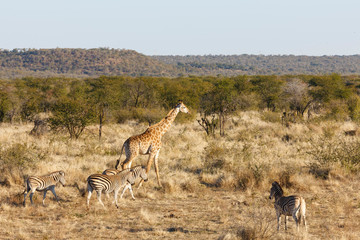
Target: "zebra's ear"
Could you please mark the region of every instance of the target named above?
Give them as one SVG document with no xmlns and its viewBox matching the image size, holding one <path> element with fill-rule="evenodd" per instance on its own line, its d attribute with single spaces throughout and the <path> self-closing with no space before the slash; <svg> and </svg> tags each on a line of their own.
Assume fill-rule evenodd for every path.
<svg viewBox="0 0 360 240">
<path fill-rule="evenodd" d="M 65 173 L 62 171 L 58 172 L 61 174 L 59 175 L 65 176 Z"/>
<path fill-rule="evenodd" d="M 275 180 L 272 184 L 272 186 L 274 186 L 279 185 Z"/>
</svg>

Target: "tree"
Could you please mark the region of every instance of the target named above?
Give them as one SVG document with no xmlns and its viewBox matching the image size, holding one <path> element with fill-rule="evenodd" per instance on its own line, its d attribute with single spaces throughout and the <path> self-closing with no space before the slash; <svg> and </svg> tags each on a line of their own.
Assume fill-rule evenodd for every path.
<svg viewBox="0 0 360 240">
<path fill-rule="evenodd" d="M 83 131 L 89 124 L 93 122 L 94 117 L 94 113 L 91 107 L 86 104 L 86 103 L 71 99 L 62 99 L 53 106 L 52 112 L 53 116 L 49 118 L 50 126 L 52 130 L 57 131 L 65 129 L 69 132 L 70 138 L 78 139 L 83 132 Z"/>
<path fill-rule="evenodd" d="M 281 92 L 281 88 L 284 82 L 277 77 L 275 76 L 255 76 L 251 81 L 251 82 L 254 86 L 254 90 L 259 94 L 263 102 L 269 110 L 275 111 Z"/>
<path fill-rule="evenodd" d="M 225 78 L 219 80 L 214 83 L 214 88 L 202 96 L 201 101 L 200 107 L 200 111 L 203 115 L 204 120 L 202 120 L 199 124 L 207 122 L 213 124 L 214 122 L 214 116 L 212 120 L 206 119 L 210 116 L 217 115 L 219 124 L 220 136 L 225 136 L 225 124 L 227 115 L 236 110 L 236 103 L 235 99 L 236 93 L 234 89 L 234 83 L 230 78 Z M 217 127 L 209 125 L 212 127 L 209 129 Z"/>
<path fill-rule="evenodd" d="M 287 82 L 283 89 L 283 96 L 285 100 L 289 105 L 290 109 L 297 112 L 297 115 L 301 114 L 303 116 L 305 111 L 310 105 L 312 101 L 312 99 L 308 92 L 308 84 L 299 79 L 295 78 Z"/>
<path fill-rule="evenodd" d="M 336 74 L 330 74 L 332 75 L 322 76 L 317 76 L 313 78 L 309 81 L 310 87 L 311 85 L 310 93 L 313 98 L 318 101 L 324 103 L 328 103 L 332 100 L 337 99 L 346 99 L 350 97 L 351 93 L 350 89 L 347 89 L 345 83 L 342 79 L 340 75 Z"/>
<path fill-rule="evenodd" d="M 101 139 L 102 133 L 102 128 L 106 120 L 107 114 L 112 107 L 116 105 L 119 100 L 120 91 L 116 85 L 116 79 L 104 77 L 103 76 L 95 79 L 89 79 L 86 81 L 89 87 L 86 92 L 89 97 L 90 105 L 95 106 L 94 113 L 97 116 L 99 125 L 99 139 Z"/>
</svg>

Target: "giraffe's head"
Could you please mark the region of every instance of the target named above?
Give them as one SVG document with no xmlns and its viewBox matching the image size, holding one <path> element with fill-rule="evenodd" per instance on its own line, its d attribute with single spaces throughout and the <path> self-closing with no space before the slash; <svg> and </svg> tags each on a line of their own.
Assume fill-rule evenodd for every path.
<svg viewBox="0 0 360 240">
<path fill-rule="evenodd" d="M 186 107 L 182 100 L 179 100 L 178 104 L 177 104 L 176 108 L 179 108 L 180 111 L 184 113 L 190 113 L 189 109 Z"/>
</svg>

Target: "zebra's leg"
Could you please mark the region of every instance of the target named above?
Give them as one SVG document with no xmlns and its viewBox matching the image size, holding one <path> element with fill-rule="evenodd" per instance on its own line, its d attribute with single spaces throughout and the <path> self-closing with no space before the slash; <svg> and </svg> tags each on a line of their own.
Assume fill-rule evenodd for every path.
<svg viewBox="0 0 360 240">
<path fill-rule="evenodd" d="M 128 187 L 131 194 L 133 200 L 135 200 L 135 199 L 132 188 L 130 184 L 128 184 Z"/>
<path fill-rule="evenodd" d="M 26 197 L 28 193 L 27 189 L 26 191 L 25 189 L 24 196 L 24 200 L 23 205 L 25 208 L 26 204 Z"/>
<path fill-rule="evenodd" d="M 105 208 L 105 206 L 102 201 L 101 198 L 101 191 L 96 191 L 97 195 L 97 198 L 101 205 Z"/>
<path fill-rule="evenodd" d="M 50 189 L 51 191 L 55 197 L 57 202 L 59 202 L 59 200 L 56 194 L 55 190 L 55 186 L 52 186 Z"/>
<path fill-rule="evenodd" d="M 299 220 L 296 213 L 298 212 L 296 211 L 295 211 L 292 216 L 293 216 L 293 218 L 296 224 L 297 231 L 299 231 Z M 299 216 L 300 218 L 302 217 L 300 216 Z"/>
<path fill-rule="evenodd" d="M 32 190 L 30 194 L 30 197 L 31 205 L 33 205 L 33 201 L 32 196 L 33 198 L 34 191 Z"/>
<path fill-rule="evenodd" d="M 277 213 L 277 231 L 279 231 L 281 220 L 281 214 L 277 212 L 276 215 Z"/>
<path fill-rule="evenodd" d="M 91 186 L 89 184 L 88 186 L 88 190 L 87 203 L 87 207 L 89 207 L 89 203 L 93 190 Z"/>
<path fill-rule="evenodd" d="M 120 189 L 116 190 L 115 188 L 114 192 L 114 196 L 115 202 L 116 207 L 119 208 L 118 203 L 118 193 Z"/>
<path fill-rule="evenodd" d="M 45 204 L 45 201 L 47 190 L 44 190 L 43 199 L 42 203 L 43 205 L 44 206 L 45 206 L 44 202 Z"/>
<path fill-rule="evenodd" d="M 122 193 L 121 193 L 120 197 L 122 200 L 123 195 L 125 192 L 129 187 L 129 184 L 131 186 L 128 182 L 123 189 Z M 130 186 L 130 188 L 131 188 L 131 187 Z"/>
<path fill-rule="evenodd" d="M 128 183 L 128 185 L 127 183 L 123 190 L 121 196 L 120 197 L 121 199 L 124 193 L 125 193 L 126 189 L 129 189 L 130 192 L 133 200 L 135 200 L 135 199 L 132 189 L 131 184 Z"/>
<path fill-rule="evenodd" d="M 285 230 L 287 230 L 287 216 L 285 214 L 284 217 Z"/>
</svg>

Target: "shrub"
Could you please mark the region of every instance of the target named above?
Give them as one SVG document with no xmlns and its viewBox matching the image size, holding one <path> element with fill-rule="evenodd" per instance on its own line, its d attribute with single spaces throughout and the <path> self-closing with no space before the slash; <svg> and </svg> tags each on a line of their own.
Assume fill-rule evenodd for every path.
<svg viewBox="0 0 360 240">
<path fill-rule="evenodd" d="M 329 108 L 327 114 L 326 113 L 326 118 L 338 121 L 344 121 L 349 119 L 349 114 L 348 107 L 345 101 L 341 100 L 333 100 L 328 104 Z"/>
<path fill-rule="evenodd" d="M 223 146 L 216 145 L 216 143 L 212 143 L 207 147 L 205 148 L 206 156 L 205 154 L 205 159 L 203 163 L 205 173 L 206 172 L 212 173 L 216 173 L 220 170 L 222 170 L 226 168 L 229 163 L 226 161 L 225 157 L 227 154 L 228 149 L 227 149 Z"/>
<path fill-rule="evenodd" d="M 70 99 L 66 100 L 63 100 L 54 105 L 52 113 L 53 113 L 53 116 L 49 118 L 49 122 L 52 130 L 57 131 L 65 129 L 69 134 L 71 138 L 79 138 L 86 126 L 93 122 L 95 118 L 95 113 L 92 108 L 84 103 L 83 103 Z"/>
<path fill-rule="evenodd" d="M 351 172 L 358 172 L 360 169 L 360 141 L 357 139 L 337 139 L 331 140 L 321 139 L 319 143 L 312 142 L 312 146 L 308 152 L 312 157 L 315 160 L 309 164 L 310 172 L 311 173 L 318 177 L 326 179 L 334 165 L 338 164 L 345 169 Z"/>
<path fill-rule="evenodd" d="M 275 112 L 266 111 L 262 113 L 261 119 L 264 121 L 268 122 L 277 123 L 281 122 L 280 114 L 276 112 Z"/>
</svg>

